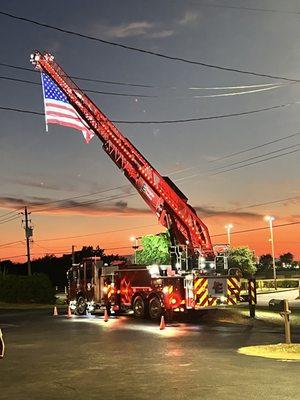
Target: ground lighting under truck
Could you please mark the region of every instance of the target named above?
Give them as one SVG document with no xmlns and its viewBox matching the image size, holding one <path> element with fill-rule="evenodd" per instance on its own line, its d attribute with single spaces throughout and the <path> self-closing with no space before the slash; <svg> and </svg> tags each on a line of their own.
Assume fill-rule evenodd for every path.
<svg viewBox="0 0 300 400">
<path fill-rule="evenodd" d="M 89 128 L 103 143 L 103 149 L 123 173 L 155 214 L 161 224 L 169 230 L 171 244 L 170 248 L 171 266 L 103 265 L 100 260 L 86 259 L 82 265 L 73 266 L 68 275 L 70 280 L 68 298 L 71 306 L 80 314 L 86 311 L 104 307 L 120 312 L 126 309 L 132 309 L 137 317 L 143 317 L 149 314 L 151 318 L 158 318 L 163 312 L 197 310 L 213 307 L 237 304 L 240 291 L 239 277 L 236 270 L 228 270 L 225 262 L 219 270 L 214 262 L 216 256 L 207 227 L 188 203 L 186 197 L 168 177 L 162 177 L 133 145 L 68 76 L 56 62 L 51 54 L 36 51 L 31 57 L 31 61 L 37 69 L 49 76 L 66 96 L 71 104 Z M 184 259 L 183 254 L 189 254 L 188 258 Z"/>
</svg>

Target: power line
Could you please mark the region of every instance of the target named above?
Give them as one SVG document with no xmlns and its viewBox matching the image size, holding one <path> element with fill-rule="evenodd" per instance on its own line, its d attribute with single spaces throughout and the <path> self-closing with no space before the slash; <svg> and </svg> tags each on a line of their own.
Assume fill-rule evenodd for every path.
<svg viewBox="0 0 300 400">
<path fill-rule="evenodd" d="M 2 220 L 0 221 L 0 225 L 14 221 L 15 221 L 15 220 L 20 218 L 19 214 L 18 216 L 13 216 L 5 220 Z"/>
<path fill-rule="evenodd" d="M 65 29 L 52 25 L 40 22 L 36 20 L 31 19 L 0 11 L 0 15 L 1 15 L 17 20 L 29 23 L 38 26 L 58 31 L 62 33 L 87 39 L 98 42 L 103 44 L 121 48 L 127 50 L 145 54 L 169 60 L 182 62 L 185 63 L 220 70 L 239 73 L 242 74 L 254 76 L 265 77 L 273 79 L 278 79 L 287 81 L 292 82 L 299 82 L 299 80 L 292 79 L 285 77 L 269 74 L 260 73 L 242 69 L 231 67 L 227 67 L 209 63 L 193 60 L 181 57 L 170 56 L 170 55 L 164 53 L 156 52 L 122 44 L 102 39 L 92 36 L 69 30 Z"/>
<path fill-rule="evenodd" d="M 33 208 L 33 211 L 35 212 L 44 211 L 42 210 L 34 210 L 34 207 L 38 207 L 48 205 L 69 201 L 85 197 L 87 197 L 104 193 L 112 191 L 130 187 L 129 185 L 120 185 L 115 187 L 114 187 L 96 192 L 93 192 L 93 193 L 76 196 L 66 198 L 47 202 L 36 205 L 31 205 L 31 208 Z"/>
<path fill-rule="evenodd" d="M 18 241 L 10 242 L 2 244 L 0 244 L 0 249 L 12 246 L 13 245 L 18 243 L 22 243 L 25 241 L 20 240 Z"/>
<path fill-rule="evenodd" d="M 39 239 L 38 242 L 53 241 L 68 239 L 73 239 L 85 237 L 101 235 L 111 233 L 113 233 L 127 231 L 142 228 L 146 228 L 156 226 L 158 226 L 158 224 L 150 224 L 148 225 L 134 226 L 132 227 L 116 230 L 101 232 L 97 232 L 81 235 L 71 236 L 55 238 L 47 239 Z"/>
<path fill-rule="evenodd" d="M 184 123 L 202 121 L 212 120 L 219 119 L 249 115 L 272 110 L 288 107 L 292 105 L 298 103 L 288 103 L 284 104 L 252 110 L 250 110 L 243 112 L 232 113 L 226 114 L 215 115 L 204 117 L 197 117 L 184 119 L 170 120 L 165 120 L 141 121 L 119 120 L 114 120 L 111 122 L 122 124 L 165 124 Z"/>
<path fill-rule="evenodd" d="M 244 230 L 236 231 L 230 233 L 231 235 L 236 234 L 240 234 L 245 233 L 258 231 L 263 230 L 268 230 L 270 229 L 269 226 L 265 226 L 267 227 L 261 227 L 248 229 Z M 295 221 L 297 222 L 293 222 L 281 224 L 273 225 L 273 228 L 278 228 L 287 226 L 296 225 L 300 224 L 300 221 Z M 224 236 L 228 234 L 226 233 L 221 233 L 219 234 L 211 235 L 211 237 L 215 237 Z"/>
<path fill-rule="evenodd" d="M 22 209 L 21 206 L 20 208 L 10 211 L 0 216 L 0 220 L 1 219 L 4 217 L 17 212 Z"/>
<path fill-rule="evenodd" d="M 300 149 L 296 149 L 298 150 L 295 150 L 281 154 L 275 156 L 269 157 L 265 159 L 256 161 L 257 162 L 253 162 L 240 166 L 236 167 L 222 171 L 214 173 L 215 174 L 210 174 L 210 176 L 218 175 L 224 173 L 234 170 L 242 168 L 248 166 L 253 165 L 273 159 L 279 158 L 279 157 L 287 155 L 296 153 L 300 151 Z"/>
<path fill-rule="evenodd" d="M 210 161 L 208 161 L 208 165 L 209 164 L 225 160 L 225 159 L 229 158 L 257 149 L 276 143 L 296 136 L 300 135 L 300 132 L 296 132 L 296 133 L 266 142 L 260 145 L 258 145 L 251 147 L 232 153 L 222 156 Z M 178 174 L 184 172 L 195 169 L 201 168 L 203 166 L 199 165 L 195 165 L 197 166 L 193 166 L 177 170 L 169 174 L 170 175 Z"/>
<path fill-rule="evenodd" d="M 103 80 L 92 78 L 86 78 L 78 76 L 74 76 L 70 75 L 70 79 L 71 78 L 83 81 L 101 83 L 124 86 L 136 87 L 147 88 L 156 88 L 158 87 L 153 85 L 147 84 L 140 84 L 132 83 L 117 81 Z M 27 71 L 35 73 L 39 73 L 39 72 L 30 68 L 18 66 L 0 62 L 0 66 L 2 66 L 14 69 Z"/>
<path fill-rule="evenodd" d="M 119 120 L 112 120 L 113 123 L 126 124 L 135 124 L 135 125 L 139 124 L 143 125 L 144 124 L 170 124 L 185 123 L 211 120 L 227 118 L 232 117 L 236 117 L 249 115 L 272 110 L 285 108 L 299 103 L 299 101 L 295 102 L 277 105 L 258 109 L 241 112 L 225 114 L 214 115 L 205 117 L 199 117 L 183 119 L 172 120 L 148 121 L 141 121 Z M 29 114 L 44 116 L 44 113 L 28 110 L 16 108 L 0 106 L 0 110 L 15 112 Z"/>
<path fill-rule="evenodd" d="M 130 194 L 125 194 L 127 195 L 121 194 L 105 198 L 98 199 L 94 200 L 89 200 L 84 202 L 68 205 L 66 205 L 61 208 L 66 209 L 67 209 L 79 207 L 100 203 L 116 200 L 123 199 L 125 196 L 126 198 L 129 197 L 136 196 L 137 194 L 138 193 L 134 193 Z M 55 208 L 51 207 L 50 208 L 46 208 L 37 210 L 35 211 L 36 213 L 46 211 L 55 210 Z M 121 208 L 120 211 L 122 211 Z"/>
<path fill-rule="evenodd" d="M 133 94 L 122 93 L 114 92 L 101 91 L 86 89 L 81 89 L 86 92 L 104 95 L 108 95 L 124 97 L 145 98 L 156 98 L 159 96 L 153 95 Z M 24 83 L 34 85 L 40 86 L 40 83 L 28 80 L 22 79 L 3 76 L 0 76 L 0 79 L 5 80 L 16 82 Z M 265 89 L 257 89 L 257 91 L 268 90 L 272 90 L 273 88 L 274 87 L 269 87 Z"/>
<path fill-rule="evenodd" d="M 19 109 L 10 107 L 2 107 L 1 105 L 0 109 L 5 111 L 9 111 L 22 113 L 31 114 L 42 116 L 44 116 L 44 113 L 34 111 L 30 110 Z"/>
<path fill-rule="evenodd" d="M 297 145 L 290 146 L 273 151 L 269 152 L 265 154 L 253 157 L 240 161 L 232 163 L 222 167 L 216 167 L 222 171 L 212 174 L 207 175 L 213 175 L 226 172 L 235 169 L 265 161 L 285 155 L 300 151 L 300 150 L 293 151 L 280 154 L 274 157 L 270 157 L 260 161 L 243 165 L 239 167 L 230 169 L 224 170 L 223 169 L 237 164 L 244 163 L 251 160 L 266 156 L 272 154 L 277 153 L 281 151 L 299 146 L 299 144 Z M 130 197 L 138 195 L 136 192 L 131 194 L 117 194 L 112 196 L 108 196 L 103 198 L 90 200 L 83 202 L 75 204 L 66 205 L 61 208 L 65 209 L 84 206 L 93 204 L 106 202 Z M 105 190 L 84 195 L 76 196 L 49 202 L 40 204 L 39 206 L 51 205 L 80 198 L 87 197 L 92 195 L 106 192 L 123 188 L 130 188 L 130 185 L 122 185 L 116 187 Z M 177 179 L 176 178 L 175 182 L 195 177 L 201 175 L 201 174 L 196 174 Z M 34 210 L 36 213 L 46 211 L 51 211 L 51 207 L 49 208 L 47 207 Z M 240 209 L 249 208 L 250 206 L 240 208 Z M 209 169 L 207 172 L 214 171 Z M 39 207 L 36 204 L 35 207 Z"/>
<path fill-rule="evenodd" d="M 203 3 L 199 4 L 199 2 L 191 2 L 194 4 L 198 5 L 202 7 L 213 8 L 219 8 L 232 9 L 248 11 L 260 12 L 269 13 L 291 14 L 296 15 L 300 15 L 300 12 L 295 11 L 291 11 L 274 9 L 259 8 L 253 7 L 240 6 L 236 6 L 221 4 L 207 4 Z"/>
<path fill-rule="evenodd" d="M 131 194 L 118 194 L 104 198 L 97 199 L 93 200 L 90 200 L 76 204 L 66 205 L 61 208 L 65 209 L 74 208 L 89 205 L 106 202 L 130 197 L 138 195 L 136 192 Z M 273 154 L 292 148 L 300 146 L 300 144 L 289 146 L 273 151 L 269 152 L 265 154 L 249 158 L 245 160 L 240 161 L 229 164 L 226 166 L 221 167 L 222 169 L 228 167 L 232 166 L 262 157 Z M 194 175 L 181 178 L 175 180 L 175 182 L 194 177 L 198 176 L 200 174 L 194 174 Z M 35 210 L 35 212 L 52 211 L 50 210 L 54 208 L 46 208 Z M 277 157 L 288 154 L 291 152 L 289 152 L 277 155 Z M 222 170 L 216 173 L 228 172 Z M 270 159 L 268 158 L 260 161 L 264 161 Z M 57 202 L 63 202 L 66 200 L 61 200 Z M 245 165 L 252 165 L 252 163 L 248 163 L 250 164 Z M 215 168 L 220 170 L 220 167 Z M 76 197 L 85 197 L 84 196 L 78 196 Z M 244 165 L 240 166 L 244 168 Z M 295 150 L 300 152 L 300 150 Z M 213 171 L 213 169 L 208 171 Z M 209 175 L 214 175 L 213 173 Z"/>
<path fill-rule="evenodd" d="M 129 189 L 132 187 L 129 185 L 122 185 L 103 190 L 87 194 L 65 198 L 57 200 L 46 202 L 36 205 L 31 204 L 31 208 L 36 212 L 44 211 L 48 209 L 34 209 L 34 207 L 37 207 L 49 205 L 77 199 L 85 197 L 89 197 L 95 195 L 105 193 L 111 191 L 122 189 Z M 210 163 L 214 163 L 225 159 L 231 157 L 256 149 L 288 139 L 296 136 L 300 134 L 300 132 L 296 132 L 296 133 L 285 136 L 268 142 L 233 153 L 223 156 L 209 162 Z M 198 168 L 201 166 L 195 166 L 175 171 L 175 172 L 167 174 L 169 175 L 175 174 L 196 168 Z M 11 211 L 1 216 L 0 218 L 15 212 L 16 211 Z M 92 201 L 99 202 L 99 198 L 94 200 L 90 200 Z M 239 162 L 245 162 L 251 159 L 247 159 Z M 228 165 L 220 168 L 224 168 L 233 164 Z M 242 207 L 242 209 L 251 207 L 250 206 L 246 207 Z M 110 200 L 110 197 L 107 197 L 106 200 Z M 262 203 L 261 205 L 268 204 L 270 203 Z M 128 197 L 125 193 L 123 197 Z M 281 200 L 277 200 L 274 202 L 278 202 Z M 288 198 L 284 200 L 291 200 Z M 282 149 L 276 151 L 282 151 Z M 198 174 L 192 176 L 198 176 Z M 266 155 L 271 153 L 267 153 Z M 261 155 L 260 157 L 265 155 Z M 232 210 L 235 211 L 236 209 Z"/>
<path fill-rule="evenodd" d="M 298 147 L 300 146 L 300 144 L 294 144 L 296 145 L 292 145 L 288 146 L 263 154 L 256 156 L 251 157 L 246 160 L 247 161 L 249 161 L 263 157 L 264 157 L 267 155 L 275 154 L 280 152 L 286 150 Z M 241 160 L 241 161 L 234 162 L 228 165 L 232 166 L 240 164 L 245 162 L 245 160 Z M 211 170 L 221 169 L 219 168 L 225 168 L 226 166 L 222 167 L 217 167 Z M 280 156 L 281 156 L 281 154 L 277 155 Z"/>
<path fill-rule="evenodd" d="M 75 79 L 82 81 L 86 81 L 91 82 L 125 86 L 134 87 L 148 88 L 155 89 L 166 89 L 177 90 L 179 87 L 173 86 L 164 86 L 145 84 L 137 84 L 125 82 L 117 81 L 112 81 L 102 80 L 94 78 L 87 78 L 78 76 L 70 75 L 70 78 Z M 225 86 L 203 87 L 191 87 L 179 88 L 181 89 L 196 91 L 205 91 L 238 90 L 245 89 L 249 90 L 258 88 L 266 88 L 270 87 L 275 86 L 274 83 L 267 83 L 263 84 L 254 84 L 242 85 L 240 84 L 232 86 Z M 0 62 L 0 66 L 4 66 L 5 67 L 39 74 L 40 72 L 30 68 Z M 285 83 L 276 83 L 276 87 L 288 85 Z M 292 81 L 290 83 L 298 83 Z"/>
<path fill-rule="evenodd" d="M 263 230 L 267 230 L 270 228 L 268 227 L 257 227 L 259 228 L 254 228 L 243 230 L 233 232 L 230 234 L 240 234 L 259 231 Z M 300 224 L 300 221 L 295 221 L 295 222 L 273 225 L 274 230 L 275 229 L 288 226 L 296 225 Z M 127 248 L 131 248 L 131 246 L 125 246 L 127 247 L 123 247 L 107 248 L 103 250 L 110 250 Z M 224 236 L 227 234 L 225 233 L 219 233 L 221 234 L 216 234 L 210 236 L 212 237 L 217 237 Z M 51 253 L 55 255 L 60 254 L 68 255 L 71 253 L 59 252 L 53 252 Z M 27 255 L 19 255 L 17 256 L 11 256 L 6 259 L 8 259 L 24 257 Z M 45 252 L 43 253 L 37 253 L 31 254 L 34 256 L 41 255 L 45 254 Z M 57 238 L 55 239 L 51 239 L 54 240 L 58 240 Z"/>
<path fill-rule="evenodd" d="M 251 94 L 256 94 L 280 88 L 286 87 L 288 84 L 281 84 L 279 85 L 267 85 L 267 87 L 259 88 L 250 90 L 229 92 L 220 94 L 198 95 L 177 96 L 171 95 L 172 99 L 177 99 L 181 100 L 188 99 L 214 98 L 223 98 Z M 141 94 L 135 94 L 114 92 L 110 92 L 94 90 L 86 89 L 83 88 L 82 90 L 87 93 L 92 93 L 104 95 L 109 95 L 123 97 L 145 98 L 152 99 L 167 99 L 171 97 L 169 96 L 145 95 Z M 15 82 L 29 84 L 37 86 L 40 86 L 40 83 L 23 79 L 4 76 L 0 76 L 0 79 Z"/>
<path fill-rule="evenodd" d="M 265 202 L 257 203 L 252 204 L 236 208 L 223 211 L 225 213 L 230 213 L 247 209 L 252 208 L 273 204 L 280 203 L 286 201 L 300 200 L 300 196 L 294 196 L 296 197 L 281 198 L 283 199 L 274 200 Z M 211 213 L 209 214 L 204 214 L 205 219 L 206 218 L 211 217 L 216 215 L 215 213 Z"/>
<path fill-rule="evenodd" d="M 293 148 L 300 146 L 300 144 L 295 144 L 297 145 L 293 145 L 289 146 L 273 151 L 266 153 L 265 154 L 256 156 L 236 162 L 228 164 L 224 166 L 218 167 L 202 172 L 176 179 L 175 182 L 184 181 L 182 180 L 190 179 L 194 178 L 198 176 L 212 176 L 220 174 L 237 169 L 239 169 L 248 166 L 257 164 L 263 162 L 286 155 L 292 154 L 297 152 L 300 151 L 300 149 L 280 154 L 275 155 L 277 156 L 268 157 L 262 160 L 257 160 L 259 161 L 249 163 L 236 167 L 228 169 L 222 170 L 225 168 L 231 167 L 236 165 L 239 164 L 243 163 L 259 158 L 264 157 L 268 155 L 274 154 L 288 149 Z M 213 173 L 209 173 L 211 172 L 220 169 L 220 171 Z"/>
</svg>

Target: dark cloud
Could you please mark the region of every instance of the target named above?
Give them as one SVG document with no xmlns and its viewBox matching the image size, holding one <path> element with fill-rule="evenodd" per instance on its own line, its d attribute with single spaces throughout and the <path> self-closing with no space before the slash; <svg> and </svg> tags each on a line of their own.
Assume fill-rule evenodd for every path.
<svg viewBox="0 0 300 400">
<path fill-rule="evenodd" d="M 117 207 L 122 209 L 127 208 L 128 204 L 127 202 L 121 200 L 121 201 L 116 202 L 115 205 Z"/>
<path fill-rule="evenodd" d="M 199 216 L 205 218 L 210 217 L 214 217 L 218 216 L 223 217 L 227 217 L 234 218 L 232 217 L 247 219 L 252 219 L 263 218 L 263 215 L 259 213 L 254 212 L 250 212 L 237 210 L 238 211 L 230 210 L 222 210 L 213 208 L 205 207 L 197 207 L 195 208 Z"/>
<path fill-rule="evenodd" d="M 147 208 L 143 208 L 129 207 L 127 201 L 122 200 L 114 201 L 114 198 L 108 199 L 96 199 L 80 201 L 72 200 L 61 201 L 49 198 L 41 197 L 16 198 L 12 197 L 0 197 L 0 207 L 10 209 L 18 209 L 26 205 L 30 208 L 32 212 L 47 214 L 64 215 L 106 216 L 111 215 L 136 216 L 153 214 L 151 210 Z M 210 217 L 223 218 L 231 221 L 238 220 L 261 220 L 265 215 L 254 211 L 250 211 L 218 209 L 213 207 L 206 206 L 202 207 L 194 207 L 199 217 L 205 220 Z M 295 214 L 288 217 L 291 218 L 299 218 Z"/>
<path fill-rule="evenodd" d="M 95 200 L 91 200 L 84 202 L 79 202 L 72 200 L 65 201 L 54 204 L 55 200 L 46 198 L 41 201 L 41 198 L 24 198 L 26 199 L 7 197 L 0 197 L 0 207 L 10 209 L 18 209 L 25 206 L 29 207 L 33 213 L 57 215 L 74 215 L 97 216 L 119 215 L 128 216 L 135 216 L 152 214 L 149 209 L 142 209 L 128 206 L 127 202 L 123 201 L 119 201 L 112 204 L 109 201 L 98 204 Z M 52 204 L 46 204 L 50 202 Z"/>
</svg>

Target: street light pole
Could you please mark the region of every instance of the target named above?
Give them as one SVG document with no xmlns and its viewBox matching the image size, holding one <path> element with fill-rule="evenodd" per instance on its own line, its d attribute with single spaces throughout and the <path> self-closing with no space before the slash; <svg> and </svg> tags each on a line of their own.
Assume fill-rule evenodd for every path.
<svg viewBox="0 0 300 400">
<path fill-rule="evenodd" d="M 137 251 L 139 247 L 138 243 L 138 239 L 141 237 L 131 237 L 130 240 L 135 243 L 134 244 L 132 247 L 134 250 L 134 264 L 137 264 Z"/>
<path fill-rule="evenodd" d="M 274 287 L 276 291 L 277 289 L 277 278 L 276 274 L 275 255 L 274 244 L 273 225 L 273 221 L 276 219 L 272 216 L 267 216 L 266 215 L 265 220 L 269 222 L 270 232 L 270 238 L 272 253 L 272 259 L 273 271 Z"/>
<path fill-rule="evenodd" d="M 228 224 L 224 227 L 227 229 L 227 238 L 229 246 L 231 245 L 231 241 L 230 234 L 231 230 L 233 227 L 233 225 L 232 224 Z"/>
</svg>

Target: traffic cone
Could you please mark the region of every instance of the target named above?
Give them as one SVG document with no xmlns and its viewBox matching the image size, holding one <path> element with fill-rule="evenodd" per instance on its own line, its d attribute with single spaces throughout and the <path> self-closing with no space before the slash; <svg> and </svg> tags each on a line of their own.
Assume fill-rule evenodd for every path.
<svg viewBox="0 0 300 400">
<path fill-rule="evenodd" d="M 164 317 L 162 314 L 159 328 L 161 330 L 165 329 L 166 326 Z"/>
<path fill-rule="evenodd" d="M 2 333 L 1 328 L 0 331 L 0 359 L 4 357 L 5 347 L 5 346 Z"/>
<path fill-rule="evenodd" d="M 72 316 L 71 309 L 69 305 L 68 308 L 67 318 L 71 318 Z"/>
<path fill-rule="evenodd" d="M 104 322 L 108 322 L 109 318 L 108 314 L 107 309 L 105 309 L 104 316 Z"/>
<path fill-rule="evenodd" d="M 58 311 L 56 306 L 54 306 L 53 315 L 54 316 L 58 316 Z"/>
</svg>

